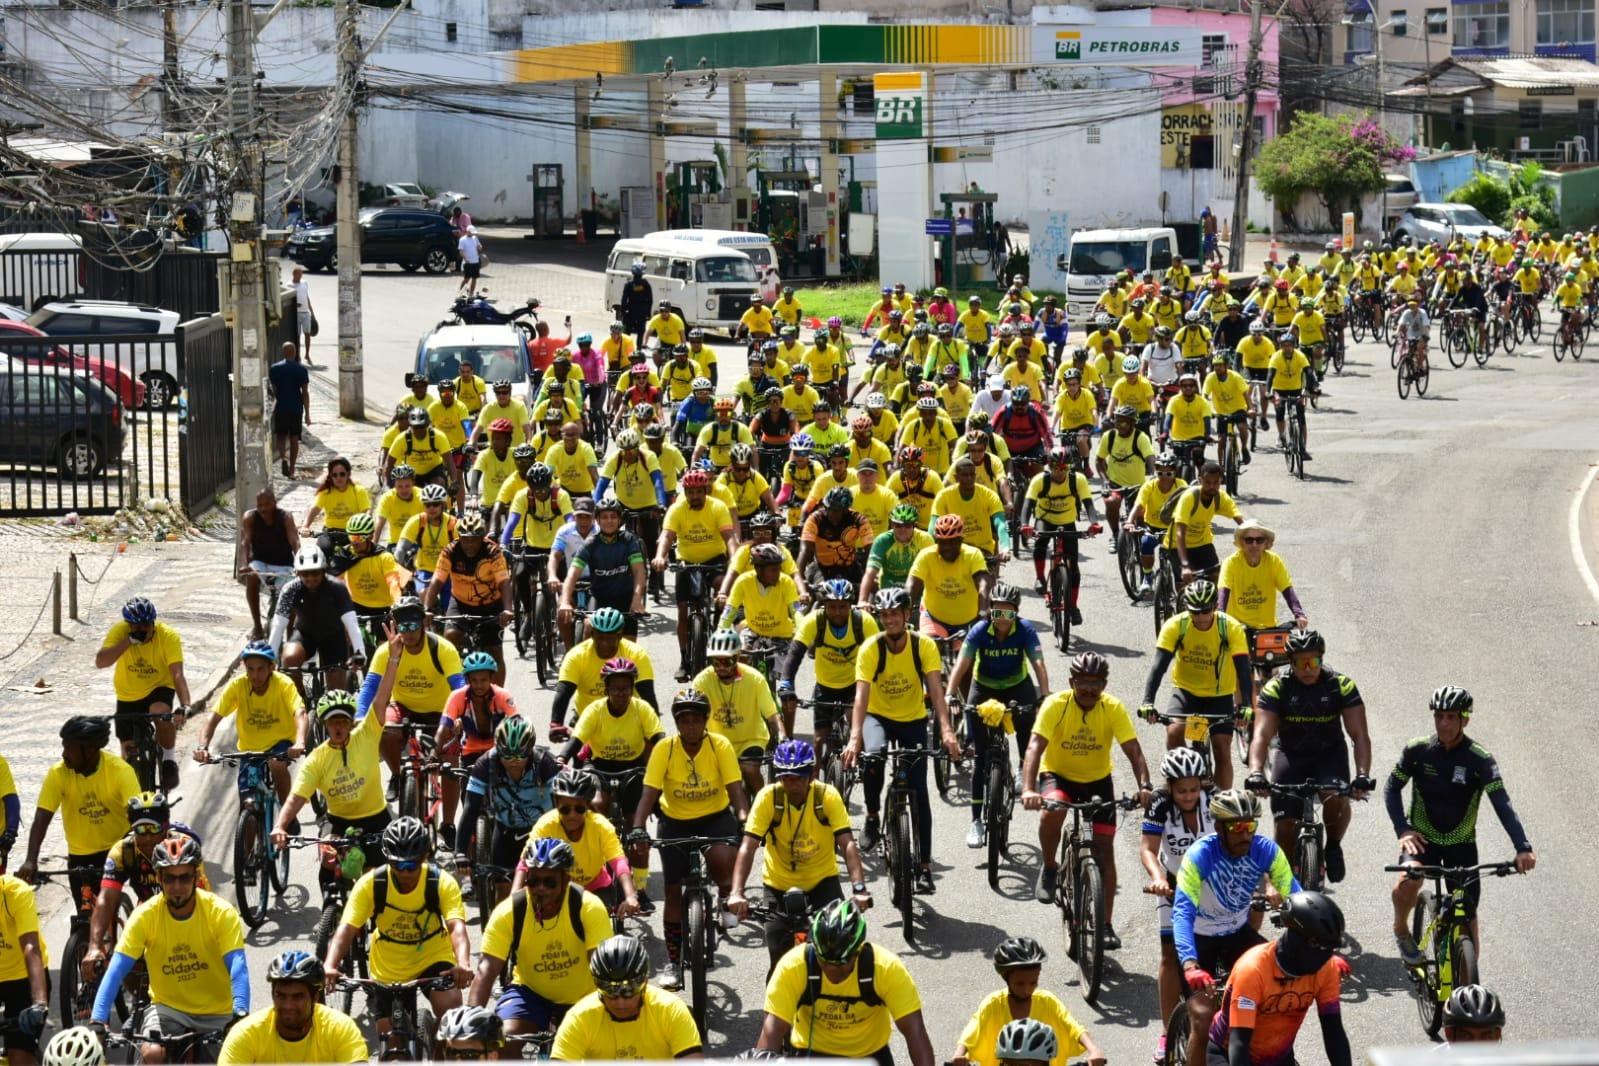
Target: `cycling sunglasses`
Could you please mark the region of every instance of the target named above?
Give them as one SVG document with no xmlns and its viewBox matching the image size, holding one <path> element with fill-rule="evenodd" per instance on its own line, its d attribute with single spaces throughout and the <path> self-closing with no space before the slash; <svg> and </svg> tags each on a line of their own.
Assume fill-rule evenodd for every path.
<svg viewBox="0 0 1599 1066">
<path fill-rule="evenodd" d="M 168 827 L 158 823 L 142 822 L 132 826 L 132 831 L 136 834 L 142 836 L 163 836 L 168 833 Z"/>
<path fill-rule="evenodd" d="M 403 872 L 409 872 L 418 870 L 422 865 L 421 860 L 399 861 L 392 860 L 387 863 L 392 869 Z"/>
<path fill-rule="evenodd" d="M 561 883 L 561 877 L 557 874 L 547 874 L 545 875 L 529 875 L 526 879 L 526 885 L 531 888 L 538 888 L 547 889 L 559 887 Z"/>
<path fill-rule="evenodd" d="M 1222 827 L 1226 832 L 1236 834 L 1253 834 L 1257 827 L 1258 822 L 1251 820 L 1240 820 L 1231 822 Z"/>
<path fill-rule="evenodd" d="M 1016 610 L 1004 608 L 991 608 L 990 612 L 990 617 L 994 619 L 1011 620 L 1015 619 L 1018 613 Z"/>
<path fill-rule="evenodd" d="M 557 810 L 560 815 L 586 814 L 589 808 L 585 805 L 558 805 Z"/>
<path fill-rule="evenodd" d="M 446 1046 L 442 1051 L 442 1056 L 444 1060 L 455 1061 L 480 1060 L 486 1057 L 486 1049 L 460 1049 Z"/>
</svg>

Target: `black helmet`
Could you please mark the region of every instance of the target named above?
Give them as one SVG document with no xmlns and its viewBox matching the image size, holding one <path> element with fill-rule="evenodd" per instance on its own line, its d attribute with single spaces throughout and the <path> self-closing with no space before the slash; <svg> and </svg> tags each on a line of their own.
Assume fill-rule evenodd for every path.
<svg viewBox="0 0 1599 1066">
<path fill-rule="evenodd" d="M 96 747 L 103 747 L 108 743 L 111 732 L 111 723 L 110 718 L 84 715 L 70 717 L 61 727 L 59 733 L 61 739 L 66 742 L 87 744 Z"/>
<path fill-rule="evenodd" d="M 643 988 L 650 975 L 650 965 L 647 953 L 637 938 L 626 935 L 609 937 L 589 957 L 590 974 L 602 996 L 625 997 L 635 995 Z"/>
<path fill-rule="evenodd" d="M 1302 653 L 1324 654 L 1326 649 L 1325 641 L 1318 631 L 1309 629 L 1291 631 L 1286 639 L 1286 653 L 1291 656 Z"/>
<path fill-rule="evenodd" d="M 1016 936 L 1004 940 L 996 947 L 993 957 L 993 964 L 996 972 L 1003 975 L 1010 970 L 1037 967 L 1041 967 L 1047 956 L 1045 950 L 1037 940 L 1029 936 Z"/>
<path fill-rule="evenodd" d="M 1452 685 L 1444 685 L 1435 690 L 1430 700 L 1430 709 L 1434 712 L 1456 712 L 1463 715 L 1471 715 L 1473 708 L 1473 700 L 1469 692 L 1463 688 Z"/>
<path fill-rule="evenodd" d="M 569 767 L 559 772 L 550 785 L 552 795 L 581 798 L 586 803 L 591 803 L 597 793 L 598 783 L 593 774 L 583 770 Z"/>
<path fill-rule="evenodd" d="M 710 711 L 709 701 L 704 693 L 694 688 L 687 688 L 678 693 L 674 698 L 671 709 L 674 719 L 684 714 L 697 714 L 708 719 Z"/>
<path fill-rule="evenodd" d="M 1443 1025 L 1453 1027 L 1504 1027 L 1505 1015 L 1502 1004 L 1495 994 L 1481 985 L 1473 984 L 1459 987 L 1454 990 L 1443 1007 Z"/>
<path fill-rule="evenodd" d="M 852 900 L 839 900 L 826 905 L 815 916 L 811 922 L 810 939 L 822 961 L 841 964 L 852 960 L 865 940 L 867 928 L 865 919 Z"/>
<path fill-rule="evenodd" d="M 421 821 L 415 817 L 407 816 L 398 819 L 388 825 L 383 832 L 381 840 L 381 850 L 385 858 L 391 862 L 418 862 L 424 860 L 428 853 L 431 843 L 426 829 Z"/>
<path fill-rule="evenodd" d="M 320 959 L 304 951 L 290 949 L 279 954 L 271 960 L 266 976 L 270 985 L 282 982 L 298 982 L 306 984 L 314 993 L 323 990 L 325 970 Z"/>
<path fill-rule="evenodd" d="M 1076 656 L 1070 663 L 1069 674 L 1073 677 L 1093 677 L 1103 679 L 1108 678 L 1110 667 L 1108 659 L 1100 653 L 1091 651 L 1084 651 Z"/>
<path fill-rule="evenodd" d="M 1302 891 L 1291 894 L 1281 909 L 1281 923 L 1284 929 L 1296 932 L 1312 943 L 1325 949 L 1336 950 L 1342 943 L 1344 937 L 1345 921 L 1340 909 L 1329 897 L 1320 892 Z"/>
</svg>

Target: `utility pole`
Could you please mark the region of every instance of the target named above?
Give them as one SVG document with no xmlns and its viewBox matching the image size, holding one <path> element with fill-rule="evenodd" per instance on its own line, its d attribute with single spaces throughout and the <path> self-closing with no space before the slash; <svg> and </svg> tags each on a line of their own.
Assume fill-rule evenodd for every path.
<svg viewBox="0 0 1599 1066">
<path fill-rule="evenodd" d="M 1262 45 L 1262 0 L 1250 0 L 1250 14 L 1251 26 L 1245 70 L 1245 85 L 1243 123 L 1239 143 L 1240 153 L 1237 166 L 1232 225 L 1229 246 L 1229 270 L 1237 271 L 1242 269 L 1247 232 L 1249 174 L 1253 144 L 1254 121 L 1261 70 L 1260 54 Z"/>
<path fill-rule="evenodd" d="M 178 116 L 178 105 L 174 95 L 180 78 L 179 46 L 176 25 L 176 0 L 162 0 L 162 28 L 163 50 L 162 81 L 163 88 L 162 102 L 163 133 L 175 132 Z"/>
<path fill-rule="evenodd" d="M 342 417 L 360 420 L 364 415 L 364 395 L 360 257 L 358 140 L 358 107 L 362 96 L 360 80 L 361 57 L 358 8 L 354 0 L 336 0 L 336 17 L 339 47 L 338 81 L 346 102 L 339 134 L 338 157 L 339 178 L 336 190 L 336 236 L 338 307 L 339 410 Z"/>
<path fill-rule="evenodd" d="M 253 47 L 255 34 L 250 0 L 227 0 L 228 75 L 227 80 L 229 124 L 234 145 L 234 169 L 228 206 L 231 252 L 224 268 L 232 340 L 236 426 L 236 454 L 235 509 L 240 517 L 253 505 L 257 494 L 270 486 L 265 415 L 265 381 L 268 358 L 267 298 L 262 227 L 261 149 L 258 137 Z"/>
</svg>

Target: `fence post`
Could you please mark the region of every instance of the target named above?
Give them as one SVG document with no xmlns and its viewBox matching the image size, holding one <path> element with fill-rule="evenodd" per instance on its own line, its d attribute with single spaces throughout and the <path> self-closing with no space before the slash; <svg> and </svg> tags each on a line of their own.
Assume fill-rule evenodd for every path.
<svg viewBox="0 0 1599 1066">
<path fill-rule="evenodd" d="M 69 553 L 68 596 L 68 616 L 75 621 L 80 621 L 78 589 L 79 567 L 76 553 Z"/>
<path fill-rule="evenodd" d="M 60 569 L 54 572 L 52 583 L 52 621 L 54 635 L 63 636 L 63 628 L 61 594 L 62 581 Z"/>
</svg>

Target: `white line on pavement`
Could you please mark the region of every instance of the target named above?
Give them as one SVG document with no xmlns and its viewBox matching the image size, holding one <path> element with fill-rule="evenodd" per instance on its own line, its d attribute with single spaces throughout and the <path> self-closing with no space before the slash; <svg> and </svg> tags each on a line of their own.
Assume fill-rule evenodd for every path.
<svg viewBox="0 0 1599 1066">
<path fill-rule="evenodd" d="M 1599 604 L 1599 583 L 1587 559 L 1581 537 L 1581 511 L 1588 492 L 1599 474 L 1599 465 L 1590 465 L 1590 468 L 1571 505 L 1568 518 L 1568 531 L 1571 550 L 1577 569 L 1593 599 Z"/>
</svg>

